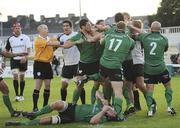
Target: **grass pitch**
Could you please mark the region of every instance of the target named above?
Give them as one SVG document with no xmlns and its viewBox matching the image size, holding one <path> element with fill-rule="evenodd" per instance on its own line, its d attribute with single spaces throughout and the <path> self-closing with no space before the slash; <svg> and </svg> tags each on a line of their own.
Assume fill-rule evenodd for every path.
<svg viewBox="0 0 180 128">
<path fill-rule="evenodd" d="M 177 76 L 172 77 L 171 84 L 172 82 L 172 87 L 174 92 L 173 95 L 173 105 L 177 113 L 176 116 L 172 116 L 167 113 L 166 110 L 167 109 L 164 94 L 164 89 L 163 85 L 157 85 L 155 88 L 154 96 L 156 100 L 158 109 L 155 116 L 151 118 L 146 118 L 147 109 L 143 95 L 141 93 L 141 98 L 140 96 L 142 110 L 131 116 L 127 118 L 127 121 L 123 122 L 108 122 L 103 124 L 95 125 L 91 125 L 87 123 L 82 122 L 78 123 L 63 124 L 59 125 L 39 126 L 29 126 L 30 127 L 34 128 L 38 127 L 43 128 L 60 128 L 58 127 L 67 128 L 120 128 L 180 128 L 180 99 L 179 101 L 180 95 L 180 75 L 175 75 Z M 32 94 L 34 87 L 34 83 L 35 83 L 33 79 L 29 78 L 26 79 L 26 83 L 25 90 L 24 94 L 25 100 L 21 102 L 18 102 L 14 101 L 15 96 L 14 89 L 12 83 L 12 79 L 8 78 L 10 79 L 4 79 L 8 85 L 10 92 L 10 97 L 13 105 L 15 109 L 20 110 L 28 111 L 32 111 Z M 22 118 L 11 118 L 10 115 L 7 110 L 3 103 L 2 98 L 0 98 L 0 128 L 6 127 L 4 125 L 5 121 L 10 120 L 26 120 L 28 119 Z M 51 86 L 51 91 L 49 103 L 50 103 L 59 99 L 60 99 L 60 86 L 61 86 L 59 77 L 55 77 L 52 81 Z M 90 91 L 92 86 L 92 82 L 88 82 L 85 87 L 86 91 L 86 102 L 90 104 Z M 71 102 L 73 90 L 75 87 L 75 83 L 71 82 L 68 88 L 68 95 L 67 99 L 70 103 Z M 43 86 L 39 97 L 39 108 L 43 107 L 42 106 L 43 100 Z M 125 109 L 125 100 L 124 100 L 123 104 L 123 109 Z M 58 113 L 54 112 L 52 113 L 48 115 L 55 115 Z M 20 128 L 28 128 L 28 126 L 23 126 L 23 127 Z M 19 128 L 21 127 L 17 127 L 15 128 Z M 77 103 L 80 104 L 80 102 Z"/>
</svg>

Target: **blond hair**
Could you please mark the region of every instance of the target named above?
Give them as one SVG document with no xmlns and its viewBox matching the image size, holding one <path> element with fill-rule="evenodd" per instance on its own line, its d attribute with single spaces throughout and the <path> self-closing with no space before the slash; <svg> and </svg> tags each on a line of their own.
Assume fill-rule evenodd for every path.
<svg viewBox="0 0 180 128">
<path fill-rule="evenodd" d="M 38 33 L 39 32 L 45 29 L 48 29 L 48 26 L 44 24 L 39 25 L 37 28 Z"/>
<path fill-rule="evenodd" d="M 140 20 L 134 20 L 132 23 L 132 25 L 140 29 L 142 29 L 143 25 L 142 21 Z"/>
<path fill-rule="evenodd" d="M 124 21 L 120 21 L 115 25 L 117 25 L 117 29 L 120 30 L 125 31 L 126 25 Z"/>
</svg>

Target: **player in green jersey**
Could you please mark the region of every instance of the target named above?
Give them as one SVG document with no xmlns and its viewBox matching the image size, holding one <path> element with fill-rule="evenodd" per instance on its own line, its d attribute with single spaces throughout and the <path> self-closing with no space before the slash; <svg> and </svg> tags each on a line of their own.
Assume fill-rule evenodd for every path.
<svg viewBox="0 0 180 128">
<path fill-rule="evenodd" d="M 95 32 L 92 28 L 92 26 L 88 19 L 82 19 L 80 22 L 80 27 L 81 31 L 76 35 L 67 41 L 62 47 L 67 48 L 72 46 L 75 45 L 77 46 L 80 52 L 80 58 L 78 75 L 83 75 L 85 74 L 90 75 L 99 72 L 99 61 L 96 49 L 96 45 L 97 46 L 95 42 L 98 42 L 95 40 L 100 40 L 101 34 L 97 32 Z M 80 93 L 82 93 L 83 86 L 76 86 L 78 87 L 74 90 L 73 97 L 73 101 L 74 105 L 78 100 L 80 95 Z M 94 81 L 93 91 L 95 92 L 97 90 L 99 83 L 96 81 Z M 92 97 L 93 98 L 95 96 L 92 96 Z M 93 102 L 95 101 L 93 100 L 92 100 Z M 95 93 L 92 94 L 94 95 Z M 96 37 L 97 35 L 97 39 Z"/>
<path fill-rule="evenodd" d="M 100 74 L 105 78 L 109 78 L 113 91 L 115 95 L 114 101 L 114 105 L 115 109 L 118 114 L 119 118 L 123 118 L 122 109 L 122 101 L 123 97 L 122 92 L 123 83 L 122 76 L 121 67 L 122 69 L 122 64 L 125 59 L 133 48 L 134 46 L 134 42 L 130 37 L 125 34 L 125 30 L 126 26 L 124 22 L 122 21 L 121 21 L 116 24 L 116 28 L 105 36 L 101 43 L 105 47 L 104 50 L 103 54 L 100 60 Z"/>
<path fill-rule="evenodd" d="M 44 107 L 40 110 L 35 113 L 26 113 L 27 118 L 31 119 L 33 121 L 26 121 L 22 122 L 18 121 L 8 121 L 4 124 L 7 126 L 19 126 L 26 125 L 24 126 L 39 125 L 59 124 L 75 122 L 88 122 L 92 124 L 96 124 L 101 123 L 107 121 L 113 121 L 111 120 L 117 121 L 117 114 L 111 106 L 107 105 L 107 101 L 104 98 L 102 94 L 98 90 L 96 93 L 97 99 L 103 104 L 92 105 L 94 104 L 89 104 L 77 105 L 68 103 L 64 101 L 60 101 L 60 100 L 53 103 Z M 53 110 L 58 111 L 59 115 L 55 116 L 43 117 L 39 119 L 35 119 L 36 117 L 52 112 Z"/>
<path fill-rule="evenodd" d="M 4 69 L 1 64 L 2 64 L 2 62 L 0 62 L 0 67 L 1 65 L 0 70 L 0 91 L 1 91 L 3 95 L 2 98 L 3 96 L 3 101 L 8 110 L 11 115 L 11 117 L 17 117 L 22 116 L 22 112 L 20 111 L 13 110 L 15 109 L 13 108 L 9 97 L 9 90 L 7 85 L 5 81 L 3 80 L 2 75 Z M 0 50 L 0 56 L 1 60 L 0 61 L 1 61 L 2 61 L 2 56 L 6 57 L 10 57 L 21 56 L 27 55 L 27 53 L 15 53 L 17 54 L 8 52 L 5 51 L 2 51 L 1 47 Z"/>
<path fill-rule="evenodd" d="M 165 89 L 165 96 L 167 104 L 167 112 L 171 114 L 171 115 L 175 115 L 176 113 L 173 107 L 172 106 L 172 94 L 173 92 L 171 86 L 171 79 L 164 60 L 164 54 L 168 49 L 168 39 L 160 33 L 161 26 L 160 22 L 156 21 L 154 21 L 151 25 L 151 32 L 149 33 L 141 33 L 138 37 L 139 40 L 143 42 L 144 54 L 145 58 L 144 71 L 145 74 L 144 75 L 146 85 L 148 93 L 147 92 L 146 97 L 148 108 L 148 116 L 152 117 L 155 113 L 154 108 L 154 106 L 152 106 L 153 98 L 154 84 L 162 83 L 164 85 Z M 134 29 L 138 29 L 136 28 L 135 28 L 131 26 Z"/>
</svg>

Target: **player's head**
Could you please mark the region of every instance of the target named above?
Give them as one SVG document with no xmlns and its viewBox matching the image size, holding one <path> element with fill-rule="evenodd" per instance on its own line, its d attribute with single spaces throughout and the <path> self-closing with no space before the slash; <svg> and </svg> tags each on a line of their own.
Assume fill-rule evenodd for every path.
<svg viewBox="0 0 180 128">
<path fill-rule="evenodd" d="M 112 109 L 110 109 L 106 112 L 106 116 L 109 121 L 116 121 L 117 119 L 117 113 L 114 109 L 113 107 Z"/>
<path fill-rule="evenodd" d="M 79 24 L 80 25 L 80 29 L 83 31 L 87 32 L 88 33 L 92 31 L 92 26 L 88 19 L 82 19 Z"/>
<path fill-rule="evenodd" d="M 132 20 L 132 25 L 140 29 L 144 28 L 143 27 L 143 24 L 141 20 L 134 20 L 133 22 Z"/>
<path fill-rule="evenodd" d="M 140 29 L 143 29 L 143 24 L 141 20 L 133 20 L 132 23 L 133 26 Z M 138 33 L 136 30 L 132 29 L 133 30 L 131 30 L 133 34 L 134 32 L 134 34 Z"/>
<path fill-rule="evenodd" d="M 98 20 L 95 25 L 96 28 L 100 31 L 104 31 L 107 27 L 104 20 L 100 19 L 102 20 Z"/>
<path fill-rule="evenodd" d="M 115 23 L 118 23 L 120 21 L 124 21 L 124 17 L 122 13 L 119 12 L 115 14 L 114 19 Z"/>
<path fill-rule="evenodd" d="M 161 28 L 161 23 L 157 21 L 153 21 L 155 22 L 152 22 L 151 27 L 151 32 L 159 32 Z"/>
<path fill-rule="evenodd" d="M 72 31 L 72 22 L 69 20 L 64 20 L 63 23 L 63 29 L 65 34 L 70 34 Z"/>
<path fill-rule="evenodd" d="M 120 31 L 125 31 L 126 25 L 124 21 L 120 21 L 115 25 L 117 26 L 117 30 Z"/>
<path fill-rule="evenodd" d="M 105 25 L 105 21 L 101 19 L 99 20 L 97 20 L 96 25 Z"/>
<path fill-rule="evenodd" d="M 16 22 L 18 23 L 14 23 L 12 27 L 13 33 L 14 35 L 18 36 L 22 33 L 21 28 L 22 28 L 20 23 Z"/>
<path fill-rule="evenodd" d="M 48 35 L 48 29 L 47 25 L 43 24 L 42 24 L 38 26 L 37 29 L 38 32 L 40 36 L 45 37 Z"/>
<path fill-rule="evenodd" d="M 127 22 L 131 21 L 131 17 L 129 13 L 125 12 L 122 13 L 124 17 L 124 21 Z"/>
</svg>

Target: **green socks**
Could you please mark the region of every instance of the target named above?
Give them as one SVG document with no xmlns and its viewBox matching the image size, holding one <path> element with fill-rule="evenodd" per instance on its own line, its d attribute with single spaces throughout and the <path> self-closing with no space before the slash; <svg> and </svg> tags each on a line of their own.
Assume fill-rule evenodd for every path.
<svg viewBox="0 0 180 128">
<path fill-rule="evenodd" d="M 75 104 L 76 104 L 79 98 L 81 92 L 77 89 L 75 89 L 73 93 L 73 98 L 72 103 Z"/>
<path fill-rule="evenodd" d="M 114 106 L 116 113 L 117 111 L 118 117 L 121 116 L 122 114 L 122 104 L 123 100 L 117 97 L 115 97 L 114 100 Z M 121 118 L 122 117 L 120 117 L 120 118 Z"/>
<path fill-rule="evenodd" d="M 165 90 L 165 96 L 168 108 L 169 107 L 171 107 L 172 100 L 172 96 L 173 92 L 171 88 L 169 87 L 168 86 Z"/>
<path fill-rule="evenodd" d="M 54 110 L 49 106 L 51 105 L 47 105 L 45 106 L 40 110 L 35 113 L 35 117 L 45 114 L 52 112 Z"/>
<path fill-rule="evenodd" d="M 153 102 L 153 92 L 146 92 L 145 95 L 146 103 L 147 101 L 148 110 L 151 110 L 151 106 Z"/>
<path fill-rule="evenodd" d="M 35 119 L 33 120 L 24 122 L 20 122 L 20 124 L 26 126 L 39 125 L 40 123 L 40 119 Z"/>
<path fill-rule="evenodd" d="M 107 99 L 110 104 L 110 102 L 113 91 L 111 87 L 103 87 L 103 92 L 105 99 Z"/>
<path fill-rule="evenodd" d="M 131 102 L 131 101 L 128 90 L 127 86 L 123 86 L 123 95 L 126 101 L 126 108 L 128 108 L 134 104 Z"/>
<path fill-rule="evenodd" d="M 96 100 L 96 91 L 97 91 L 99 87 L 98 87 L 94 85 L 91 90 L 91 104 L 94 104 Z"/>
<path fill-rule="evenodd" d="M 7 107 L 9 112 L 12 114 L 14 111 L 13 107 L 12 106 L 11 102 L 9 98 L 9 96 L 3 95 L 3 101 L 6 106 Z"/>
</svg>

